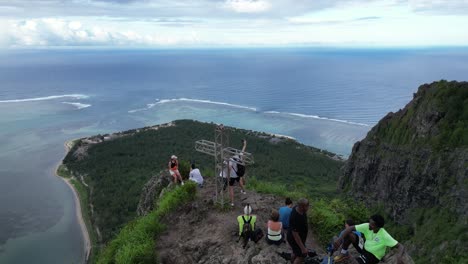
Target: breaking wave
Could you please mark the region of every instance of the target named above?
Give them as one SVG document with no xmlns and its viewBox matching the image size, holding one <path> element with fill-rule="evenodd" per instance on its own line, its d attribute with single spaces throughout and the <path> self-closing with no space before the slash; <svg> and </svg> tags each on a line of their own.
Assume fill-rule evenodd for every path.
<svg viewBox="0 0 468 264">
<path fill-rule="evenodd" d="M 57 99 L 62 98 L 71 98 L 79 100 L 80 99 L 85 99 L 89 98 L 89 96 L 81 94 L 67 94 L 63 95 L 55 95 L 43 97 L 29 98 L 21 99 L 1 100 L 0 99 L 0 103 L 17 103 L 24 102 L 41 101 Z"/>
<path fill-rule="evenodd" d="M 181 102 L 191 102 L 211 104 L 220 105 L 242 109 L 248 110 L 250 111 L 257 112 L 257 108 L 246 106 L 208 100 L 197 99 L 181 98 L 175 99 L 166 99 L 158 100 L 154 103 L 147 104 L 146 108 L 142 108 L 130 110 L 129 109 L 128 113 L 133 113 L 150 109 L 156 106 L 168 103 Z M 316 115 L 311 115 L 296 113 L 287 112 L 269 111 L 259 112 L 264 114 L 279 115 L 286 115 L 299 117 L 304 118 L 309 118 L 337 122 L 344 123 L 352 125 L 364 126 L 368 127 L 371 126 L 367 124 L 332 118 L 323 117 Z"/>
<path fill-rule="evenodd" d="M 91 104 L 84 104 L 76 102 L 62 102 L 63 104 L 67 104 L 75 106 L 77 109 L 81 109 L 86 108 L 92 106 Z"/>
</svg>

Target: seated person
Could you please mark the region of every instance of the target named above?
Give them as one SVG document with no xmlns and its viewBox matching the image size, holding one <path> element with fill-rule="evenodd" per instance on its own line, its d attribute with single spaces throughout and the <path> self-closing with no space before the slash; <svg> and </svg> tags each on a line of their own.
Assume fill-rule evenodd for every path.
<svg viewBox="0 0 468 264">
<path fill-rule="evenodd" d="M 289 197 L 285 199 L 285 206 L 279 208 L 279 215 L 280 215 L 279 219 L 282 223 L 283 228 L 286 233 L 289 226 L 289 218 L 291 214 L 292 210 L 293 204 L 292 200 Z"/>
<path fill-rule="evenodd" d="M 247 204 L 244 209 L 244 214 L 237 217 L 237 219 L 239 226 L 239 239 L 242 237 L 244 240 L 244 248 L 251 237 L 253 232 L 254 229 L 255 231 L 255 224 L 257 219 L 256 215 L 251 215 L 252 211 L 251 205 Z"/>
<path fill-rule="evenodd" d="M 172 155 L 168 164 L 168 168 L 171 175 L 173 176 L 174 180 L 174 184 L 178 184 L 178 180 L 180 180 L 182 186 L 183 185 L 184 185 L 182 178 L 178 169 L 179 164 L 177 156 L 173 155 Z"/>
<path fill-rule="evenodd" d="M 370 217 L 369 222 L 358 225 L 348 227 L 344 231 L 334 243 L 334 247 L 337 248 L 343 243 L 340 256 L 343 260 L 348 254 L 347 249 L 351 243 L 356 246 L 356 241 L 357 235 L 352 232 L 354 231 L 358 231 L 362 233 L 366 239 L 361 255 L 355 259 L 360 264 L 376 264 L 384 257 L 387 247 L 394 248 L 398 248 L 399 253 L 397 256 L 397 263 L 399 264 L 403 263 L 402 259 L 405 249 L 403 245 L 396 240 L 383 228 L 385 223 L 384 218 L 377 214 Z"/>
<path fill-rule="evenodd" d="M 203 187 L 203 178 L 199 169 L 195 167 L 197 166 L 193 163 L 192 165 L 191 163 L 191 167 L 189 175 L 189 180 L 193 181 L 197 183 L 199 187 Z"/>
<path fill-rule="evenodd" d="M 271 213 L 270 219 L 267 223 L 267 234 L 266 239 L 268 243 L 268 244 L 272 244 L 279 245 L 284 241 L 282 233 L 282 223 L 279 219 L 279 213 L 277 210 L 273 209 Z"/>
</svg>

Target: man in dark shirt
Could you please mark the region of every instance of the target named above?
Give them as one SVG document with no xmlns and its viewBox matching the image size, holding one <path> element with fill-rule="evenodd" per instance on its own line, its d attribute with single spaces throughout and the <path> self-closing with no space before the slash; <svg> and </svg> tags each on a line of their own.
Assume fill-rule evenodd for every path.
<svg viewBox="0 0 468 264">
<path fill-rule="evenodd" d="M 291 247 L 293 252 L 292 261 L 295 264 L 303 263 L 305 256 L 307 256 L 308 251 L 305 245 L 306 240 L 308 232 L 307 213 L 309 206 L 309 200 L 303 198 L 298 201 L 298 203 L 292 210 L 289 221 L 289 226 L 287 238 L 288 242 Z"/>
</svg>

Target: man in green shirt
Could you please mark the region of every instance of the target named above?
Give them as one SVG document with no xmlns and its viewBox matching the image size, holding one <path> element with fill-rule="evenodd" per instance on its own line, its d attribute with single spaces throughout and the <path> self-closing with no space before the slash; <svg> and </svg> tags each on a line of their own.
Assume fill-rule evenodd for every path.
<svg viewBox="0 0 468 264">
<path fill-rule="evenodd" d="M 377 214 L 370 217 L 369 222 L 362 224 L 348 227 L 334 243 L 334 247 L 337 248 L 343 243 L 341 253 L 334 261 L 339 262 L 349 257 L 348 248 L 351 243 L 355 244 L 356 236 L 352 231 L 359 231 L 364 235 L 365 239 L 364 248 L 362 254 L 355 260 L 360 264 L 374 264 L 379 262 L 384 257 L 387 247 L 393 248 L 398 246 L 399 253 L 397 259 L 397 263 L 402 264 L 402 257 L 405 251 L 404 246 L 394 239 L 383 227 L 385 223 L 384 218 Z"/>
</svg>

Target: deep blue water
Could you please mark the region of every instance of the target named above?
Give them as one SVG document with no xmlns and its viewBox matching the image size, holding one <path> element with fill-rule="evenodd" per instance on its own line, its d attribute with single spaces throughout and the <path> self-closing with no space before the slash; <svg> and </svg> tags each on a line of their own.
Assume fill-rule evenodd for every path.
<svg viewBox="0 0 468 264">
<path fill-rule="evenodd" d="M 409 101 L 419 85 L 442 79 L 453 80 L 468 80 L 468 49 L 383 50 L 283 49 L 255 49 L 251 50 L 196 50 L 116 51 L 91 50 L 73 51 L 0 51 L 0 263 L 77 263 L 83 260 L 82 238 L 76 219 L 72 193 L 61 180 L 53 176 L 53 170 L 64 154 L 63 144 L 65 140 L 94 134 L 123 130 L 185 118 L 216 122 L 239 127 L 292 136 L 301 142 L 347 156 L 354 142 L 364 137 L 368 130 L 389 111 L 397 111 Z"/>
</svg>

